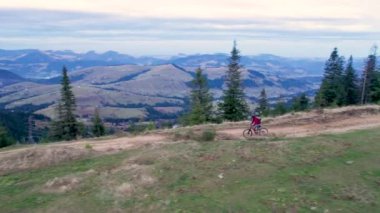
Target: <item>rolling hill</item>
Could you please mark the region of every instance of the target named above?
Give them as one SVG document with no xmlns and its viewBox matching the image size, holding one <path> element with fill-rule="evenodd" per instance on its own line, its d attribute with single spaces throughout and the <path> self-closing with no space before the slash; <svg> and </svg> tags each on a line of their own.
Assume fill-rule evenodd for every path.
<svg viewBox="0 0 380 213">
<path fill-rule="evenodd" d="M 23 82 L 24 80 L 23 78 L 9 71 L 5 70 L 0 70 L 0 88 L 5 86 L 20 82 Z"/>
<path fill-rule="evenodd" d="M 102 116 L 108 119 L 131 119 L 148 118 L 156 114 L 155 117 L 173 117 L 184 108 L 190 89 L 190 84 L 196 68 L 192 67 L 182 67 L 172 64 L 156 65 L 157 66 L 133 65 L 105 66 L 92 67 L 69 72 L 78 106 L 78 115 L 84 119 L 89 119 L 95 108 L 99 108 Z M 12 109 L 39 113 L 54 118 L 54 107 L 59 95 L 59 77 L 48 79 L 26 79 L 14 77 L 19 81 L 14 81 L 0 87 L 0 106 L 6 109 Z M 276 74 L 266 75 L 260 72 L 244 68 L 242 72 L 246 92 L 251 104 L 255 102 L 262 88 L 266 88 L 269 97 L 274 98 L 278 96 L 291 97 L 301 92 L 307 92 L 311 94 L 319 87 L 320 77 L 312 76 L 307 76 L 296 78 L 283 78 Z M 209 84 L 216 100 L 221 96 L 223 88 L 223 77 L 227 67 L 205 67 L 205 73 L 209 79 Z"/>
</svg>

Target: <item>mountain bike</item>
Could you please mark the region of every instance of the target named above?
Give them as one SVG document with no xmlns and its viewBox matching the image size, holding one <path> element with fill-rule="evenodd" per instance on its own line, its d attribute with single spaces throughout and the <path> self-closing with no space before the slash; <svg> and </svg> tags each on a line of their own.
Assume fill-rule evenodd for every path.
<svg viewBox="0 0 380 213">
<path fill-rule="evenodd" d="M 249 138 L 250 138 L 256 135 L 257 136 L 264 136 L 268 135 L 268 129 L 262 126 L 258 127 L 260 128 L 253 127 L 251 124 L 249 128 L 244 130 L 243 132 L 243 136 L 248 139 Z"/>
</svg>

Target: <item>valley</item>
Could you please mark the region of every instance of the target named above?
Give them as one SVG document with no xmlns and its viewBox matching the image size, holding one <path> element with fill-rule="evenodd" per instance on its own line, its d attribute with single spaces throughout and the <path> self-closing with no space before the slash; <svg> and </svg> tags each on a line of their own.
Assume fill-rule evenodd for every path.
<svg viewBox="0 0 380 213">
<path fill-rule="evenodd" d="M 28 111 L 54 118 L 54 110 L 59 92 L 60 77 L 57 77 L 64 65 L 68 67 L 73 89 L 77 99 L 77 115 L 85 121 L 93 114 L 95 108 L 99 108 L 101 116 L 105 119 L 116 121 L 136 120 L 158 118 L 175 119 L 185 108 L 190 90 L 190 83 L 198 66 L 202 67 L 209 80 L 209 84 L 216 103 L 222 94 L 224 78 L 228 56 L 223 54 L 205 55 L 194 55 L 170 58 L 166 60 L 146 57 L 138 58 L 113 52 L 98 54 L 91 52 L 84 54 L 79 54 L 69 51 L 47 51 L 29 50 L 11 51 L 1 50 L 0 69 L 5 70 L 0 72 L 0 107 L 7 110 Z M 290 100 L 293 96 L 305 91 L 309 96 L 313 96 L 321 81 L 321 73 L 323 69 L 323 61 L 315 59 L 291 59 L 268 55 L 262 55 L 253 57 L 242 57 L 243 68 L 242 76 L 246 94 L 253 108 L 260 92 L 264 87 L 267 91 L 269 100 L 273 102 L 281 97 L 285 100 Z M 48 63 L 43 70 L 35 64 Z M 73 63 L 83 63 L 74 67 Z"/>
</svg>

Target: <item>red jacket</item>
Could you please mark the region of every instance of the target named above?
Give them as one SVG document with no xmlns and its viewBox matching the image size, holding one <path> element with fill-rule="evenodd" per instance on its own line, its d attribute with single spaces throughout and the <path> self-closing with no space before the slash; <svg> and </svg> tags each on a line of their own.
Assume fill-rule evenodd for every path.
<svg viewBox="0 0 380 213">
<path fill-rule="evenodd" d="M 261 118 L 256 116 L 252 116 L 252 123 L 250 124 L 255 125 L 260 125 L 261 123 Z"/>
</svg>

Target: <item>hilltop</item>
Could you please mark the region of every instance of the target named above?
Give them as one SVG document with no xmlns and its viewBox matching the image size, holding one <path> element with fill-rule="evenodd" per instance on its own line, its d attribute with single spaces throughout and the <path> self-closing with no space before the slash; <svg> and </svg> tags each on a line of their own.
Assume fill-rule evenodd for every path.
<svg viewBox="0 0 380 213">
<path fill-rule="evenodd" d="M 226 140 L 245 140 L 242 134 L 243 130 L 249 125 L 249 121 L 243 122 L 226 122 L 222 124 L 210 124 L 191 127 L 185 127 L 176 129 L 158 130 L 147 132 L 142 135 L 132 136 L 132 135 L 121 137 L 110 136 L 103 139 L 98 139 L 94 140 L 88 139 L 75 142 L 62 142 L 46 144 L 35 146 L 24 145 L 19 148 L 8 148 L 1 152 L 0 165 L 0 174 L 4 173 L 8 170 L 20 170 L 45 166 L 77 158 L 85 157 L 89 154 L 99 155 L 116 153 L 125 150 L 139 148 L 149 145 L 171 144 L 171 143 L 190 139 L 207 129 L 215 129 L 216 133 L 216 139 L 221 141 Z M 355 130 L 368 129 L 380 127 L 380 106 L 376 105 L 367 105 L 369 106 L 348 107 L 320 110 L 313 110 L 309 112 L 301 112 L 288 114 L 281 116 L 264 118 L 263 125 L 269 129 L 269 137 L 260 139 L 295 138 L 314 136 L 322 134 L 341 133 Z M 91 149 L 95 153 L 87 153 L 85 145 L 91 145 Z M 30 156 L 32 158 L 25 158 L 24 155 Z M 355 122 L 351 121 L 356 118 Z"/>
<path fill-rule="evenodd" d="M 82 212 L 127 211 L 141 212 L 154 211 L 158 212 L 177 211 L 202 211 L 215 212 L 235 210 L 246 212 L 287 212 L 320 211 L 324 212 L 353 211 L 377 212 L 380 194 L 378 189 L 380 183 L 378 166 L 380 146 L 378 142 L 380 123 L 380 106 L 366 106 L 291 114 L 266 120 L 266 124 L 272 135 L 268 138 L 245 140 L 235 132 L 240 131 L 248 124 L 243 122 L 208 126 L 200 126 L 155 132 L 133 137 L 107 138 L 93 141 L 89 140 L 76 142 L 17 147 L 11 147 L 0 151 L 0 191 L 0 208 L 5 211 L 55 212 L 59 210 Z M 212 127 L 217 130 L 217 140 L 213 142 L 199 142 L 189 139 L 178 139 L 173 141 L 173 136 L 179 133 L 196 132 Z M 359 119 L 352 122 L 352 116 Z"/>
</svg>

